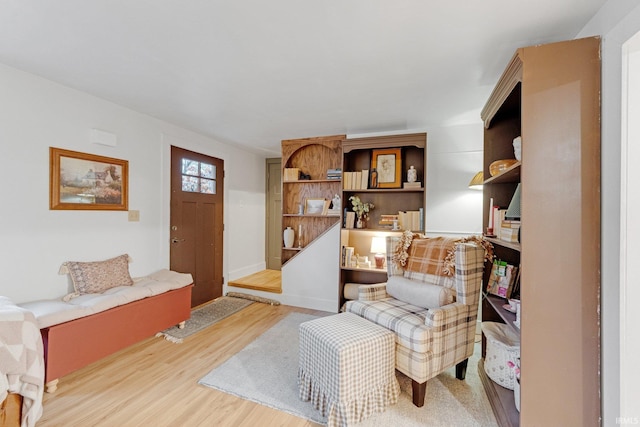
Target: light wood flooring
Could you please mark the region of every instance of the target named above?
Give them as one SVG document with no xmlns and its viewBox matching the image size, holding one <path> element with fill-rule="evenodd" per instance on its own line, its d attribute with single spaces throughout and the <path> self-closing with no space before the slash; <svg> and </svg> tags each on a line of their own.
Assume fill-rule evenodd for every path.
<svg viewBox="0 0 640 427">
<path fill-rule="evenodd" d="M 264 270 L 229 282 L 229 286 L 263 291 L 275 293 L 282 293 L 281 280 L 281 271 L 277 270 Z"/>
<path fill-rule="evenodd" d="M 265 331 L 291 312 L 316 313 L 320 312 L 287 306 L 275 306 L 259 303 L 255 303 L 216 324 L 185 339 L 182 344 L 174 344 L 161 338 L 150 338 L 60 379 L 58 390 L 52 394 L 45 393 L 43 418 L 38 422 L 38 427 L 55 426 L 283 426 L 300 427 L 318 425 L 302 419 L 198 384 L 197 381 L 211 370 L 239 351 Z"/>
</svg>

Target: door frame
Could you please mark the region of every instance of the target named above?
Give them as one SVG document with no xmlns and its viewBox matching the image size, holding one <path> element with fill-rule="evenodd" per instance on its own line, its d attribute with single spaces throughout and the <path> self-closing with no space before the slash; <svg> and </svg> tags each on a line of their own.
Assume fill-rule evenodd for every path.
<svg viewBox="0 0 640 427">
<path fill-rule="evenodd" d="M 171 176 L 171 146 L 175 146 L 187 150 L 196 152 L 223 160 L 226 168 L 228 164 L 228 156 L 224 150 L 216 151 L 217 146 L 209 143 L 208 145 L 202 144 L 163 132 L 161 135 L 161 158 L 162 170 L 161 174 L 162 210 L 162 219 L 161 242 L 158 257 L 162 261 L 159 268 L 167 268 L 170 264 L 170 232 Z M 223 280 L 222 293 L 224 296 L 227 292 L 228 274 L 228 247 L 229 241 L 227 233 L 227 227 L 223 228 L 223 249 L 222 270 Z M 223 179 L 223 223 L 227 225 L 228 211 L 228 186 L 227 179 Z"/>
</svg>

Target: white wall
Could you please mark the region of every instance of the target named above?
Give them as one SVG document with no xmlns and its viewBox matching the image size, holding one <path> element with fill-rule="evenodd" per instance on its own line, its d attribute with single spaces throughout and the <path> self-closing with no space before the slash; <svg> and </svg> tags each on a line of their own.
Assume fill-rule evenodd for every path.
<svg viewBox="0 0 640 427">
<path fill-rule="evenodd" d="M 478 115 L 478 122 L 473 124 L 428 128 L 427 133 L 426 228 L 429 235 L 461 235 L 480 234 L 482 230 L 482 191 L 468 189 L 468 184 L 475 174 L 483 169 L 483 125 Z"/>
<path fill-rule="evenodd" d="M 632 401 L 637 406 L 640 396 L 628 394 L 628 390 L 623 390 L 621 395 L 621 377 L 628 374 L 620 369 L 621 352 L 620 321 L 621 296 L 620 287 L 620 212 L 621 154 L 622 56 L 622 44 L 640 30 L 640 5 L 634 0 L 609 0 L 576 37 L 585 37 L 595 35 L 602 36 L 602 102 L 601 183 L 602 192 L 601 209 L 602 232 L 601 247 L 601 312 L 602 324 L 601 328 L 602 368 L 602 425 L 609 426 L 640 423 L 640 412 L 635 412 L 635 423 L 621 423 L 618 418 L 622 416 L 621 402 Z M 637 332 L 633 340 L 638 342 Z M 632 337 L 622 337 L 623 341 Z M 633 367 L 638 370 L 637 362 Z"/>
<path fill-rule="evenodd" d="M 0 212 L 0 268 L 0 293 L 19 303 L 31 300 L 61 296 L 69 291 L 68 278 L 57 274 L 60 264 L 66 260 L 90 261 L 108 258 L 126 252 L 135 260 L 130 267 L 132 275 L 139 276 L 168 266 L 169 145 L 174 143 L 188 149 L 221 158 L 225 161 L 226 176 L 225 185 L 225 275 L 249 265 L 259 265 L 264 262 L 264 160 L 250 152 L 230 146 L 106 101 L 0 64 L 0 171 L 2 208 Z M 140 222 L 128 222 L 127 212 L 87 211 L 49 211 L 49 146 L 129 160 L 129 209 L 140 211 Z M 92 127 L 115 133 L 119 139 L 116 147 L 101 146 L 88 142 Z"/>
</svg>

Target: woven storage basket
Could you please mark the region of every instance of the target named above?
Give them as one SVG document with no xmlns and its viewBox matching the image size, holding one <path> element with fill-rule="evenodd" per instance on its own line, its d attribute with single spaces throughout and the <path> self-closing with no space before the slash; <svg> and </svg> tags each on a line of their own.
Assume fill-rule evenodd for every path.
<svg viewBox="0 0 640 427">
<path fill-rule="evenodd" d="M 507 362 L 512 362 L 516 367 L 516 360 L 520 355 L 520 346 L 519 337 L 511 328 L 504 324 L 492 322 L 482 322 L 482 330 L 486 338 L 486 352 L 484 366 L 486 374 L 496 383 L 508 389 L 513 390 L 516 382 L 515 371 Z"/>
</svg>

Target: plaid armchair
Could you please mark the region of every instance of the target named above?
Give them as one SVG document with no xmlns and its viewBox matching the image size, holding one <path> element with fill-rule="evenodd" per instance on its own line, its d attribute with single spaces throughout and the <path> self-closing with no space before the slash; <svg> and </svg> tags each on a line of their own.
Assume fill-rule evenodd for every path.
<svg viewBox="0 0 640 427">
<path fill-rule="evenodd" d="M 412 379 L 413 403 L 419 407 L 423 406 L 426 392 L 426 381 L 455 365 L 457 378 L 464 380 L 468 359 L 473 354 L 479 299 L 481 290 L 485 253 L 484 247 L 475 243 L 463 243 L 450 239 L 413 239 L 408 250 L 408 259 L 403 269 L 397 266 L 393 258 L 400 240 L 396 237 L 387 237 L 387 265 L 389 277 L 386 284 L 360 285 L 358 300 L 348 301 L 345 305 L 345 311 L 353 313 L 393 331 L 396 335 L 396 368 Z M 434 252 L 442 251 L 449 244 L 449 253 L 454 255 L 455 272 L 449 272 L 448 276 L 442 274 L 444 259 L 434 259 Z M 410 292 L 399 291 L 397 283 L 411 288 Z M 425 299 L 415 293 L 429 291 L 429 296 Z M 392 284 L 395 297 L 390 294 Z"/>
</svg>

